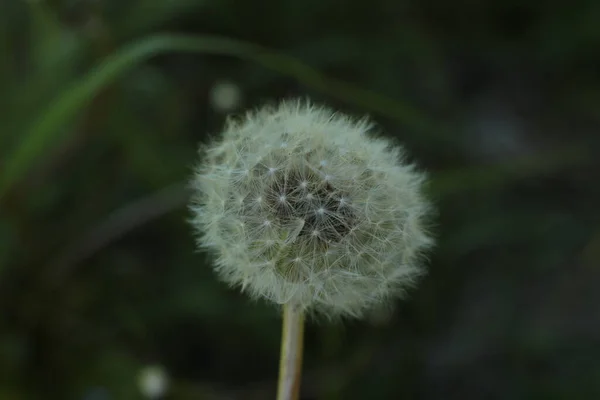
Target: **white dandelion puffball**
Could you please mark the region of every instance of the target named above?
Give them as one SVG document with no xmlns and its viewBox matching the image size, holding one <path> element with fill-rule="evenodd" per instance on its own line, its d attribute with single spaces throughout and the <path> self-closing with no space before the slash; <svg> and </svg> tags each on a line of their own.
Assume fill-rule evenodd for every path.
<svg viewBox="0 0 600 400">
<path fill-rule="evenodd" d="M 403 160 L 402 150 L 388 141 L 370 136 L 371 123 L 367 119 L 358 120 L 308 102 L 294 100 L 281 103 L 278 107 L 267 107 L 248 113 L 244 118 L 228 120 L 221 139 L 202 149 L 202 160 L 192 181 L 194 196 L 192 207 L 194 227 L 198 230 L 198 246 L 211 250 L 216 256 L 215 270 L 223 280 L 257 298 L 265 298 L 279 304 L 293 304 L 305 310 L 319 312 L 329 316 L 357 316 L 381 302 L 401 295 L 424 271 L 418 262 L 424 250 L 431 246 L 433 241 L 424 229 L 424 220 L 431 208 L 421 193 L 425 175 Z"/>
</svg>

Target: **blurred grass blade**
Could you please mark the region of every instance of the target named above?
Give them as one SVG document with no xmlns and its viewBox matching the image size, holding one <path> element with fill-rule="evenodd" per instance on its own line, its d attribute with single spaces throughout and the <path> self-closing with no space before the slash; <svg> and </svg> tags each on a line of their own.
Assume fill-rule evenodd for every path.
<svg viewBox="0 0 600 400">
<path fill-rule="evenodd" d="M 337 80 L 327 78 L 316 70 L 291 57 L 275 53 L 260 46 L 245 42 L 221 37 L 208 36 L 156 35 L 126 46 L 107 58 L 81 78 L 76 80 L 39 115 L 22 137 L 14 150 L 7 155 L 0 178 L 0 198 L 6 193 L 10 186 L 23 177 L 29 168 L 42 157 L 45 150 L 52 146 L 57 145 L 65 134 L 60 128 L 66 129 L 66 124 L 91 101 L 98 92 L 133 68 L 151 57 L 168 52 L 182 52 L 227 55 L 254 61 L 278 72 L 295 78 L 307 85 L 358 106 L 393 118 L 414 129 L 431 134 L 436 131 L 430 128 L 429 119 L 408 105 Z"/>
</svg>

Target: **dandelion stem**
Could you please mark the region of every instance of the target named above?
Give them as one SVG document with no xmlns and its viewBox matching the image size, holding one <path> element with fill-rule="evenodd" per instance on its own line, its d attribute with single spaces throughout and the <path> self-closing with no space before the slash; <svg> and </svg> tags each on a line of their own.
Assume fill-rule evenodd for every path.
<svg viewBox="0 0 600 400">
<path fill-rule="evenodd" d="M 285 304 L 283 308 L 283 318 L 280 360 L 279 376 L 277 396 L 277 400 L 298 400 L 300 388 L 303 348 L 304 313 L 300 308 L 293 304 Z"/>
</svg>

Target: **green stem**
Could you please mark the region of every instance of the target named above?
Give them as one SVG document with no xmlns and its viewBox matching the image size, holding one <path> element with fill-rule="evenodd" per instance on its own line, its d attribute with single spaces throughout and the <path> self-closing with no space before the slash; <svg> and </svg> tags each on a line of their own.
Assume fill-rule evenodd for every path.
<svg viewBox="0 0 600 400">
<path fill-rule="evenodd" d="M 301 381 L 302 358 L 303 352 L 304 312 L 298 307 L 292 304 L 285 304 L 283 308 L 283 320 L 280 359 L 279 378 L 277 396 L 277 400 L 297 400 L 299 396 Z"/>
</svg>

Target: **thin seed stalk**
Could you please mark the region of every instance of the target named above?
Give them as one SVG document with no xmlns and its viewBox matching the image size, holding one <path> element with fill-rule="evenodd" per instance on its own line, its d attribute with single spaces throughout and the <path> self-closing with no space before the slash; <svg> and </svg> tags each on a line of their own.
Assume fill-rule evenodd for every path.
<svg viewBox="0 0 600 400">
<path fill-rule="evenodd" d="M 300 390 L 302 366 L 303 346 L 304 320 L 304 313 L 300 308 L 293 304 L 285 304 L 283 307 L 283 317 L 280 359 L 279 377 L 277 395 L 277 400 L 298 400 Z"/>
</svg>

